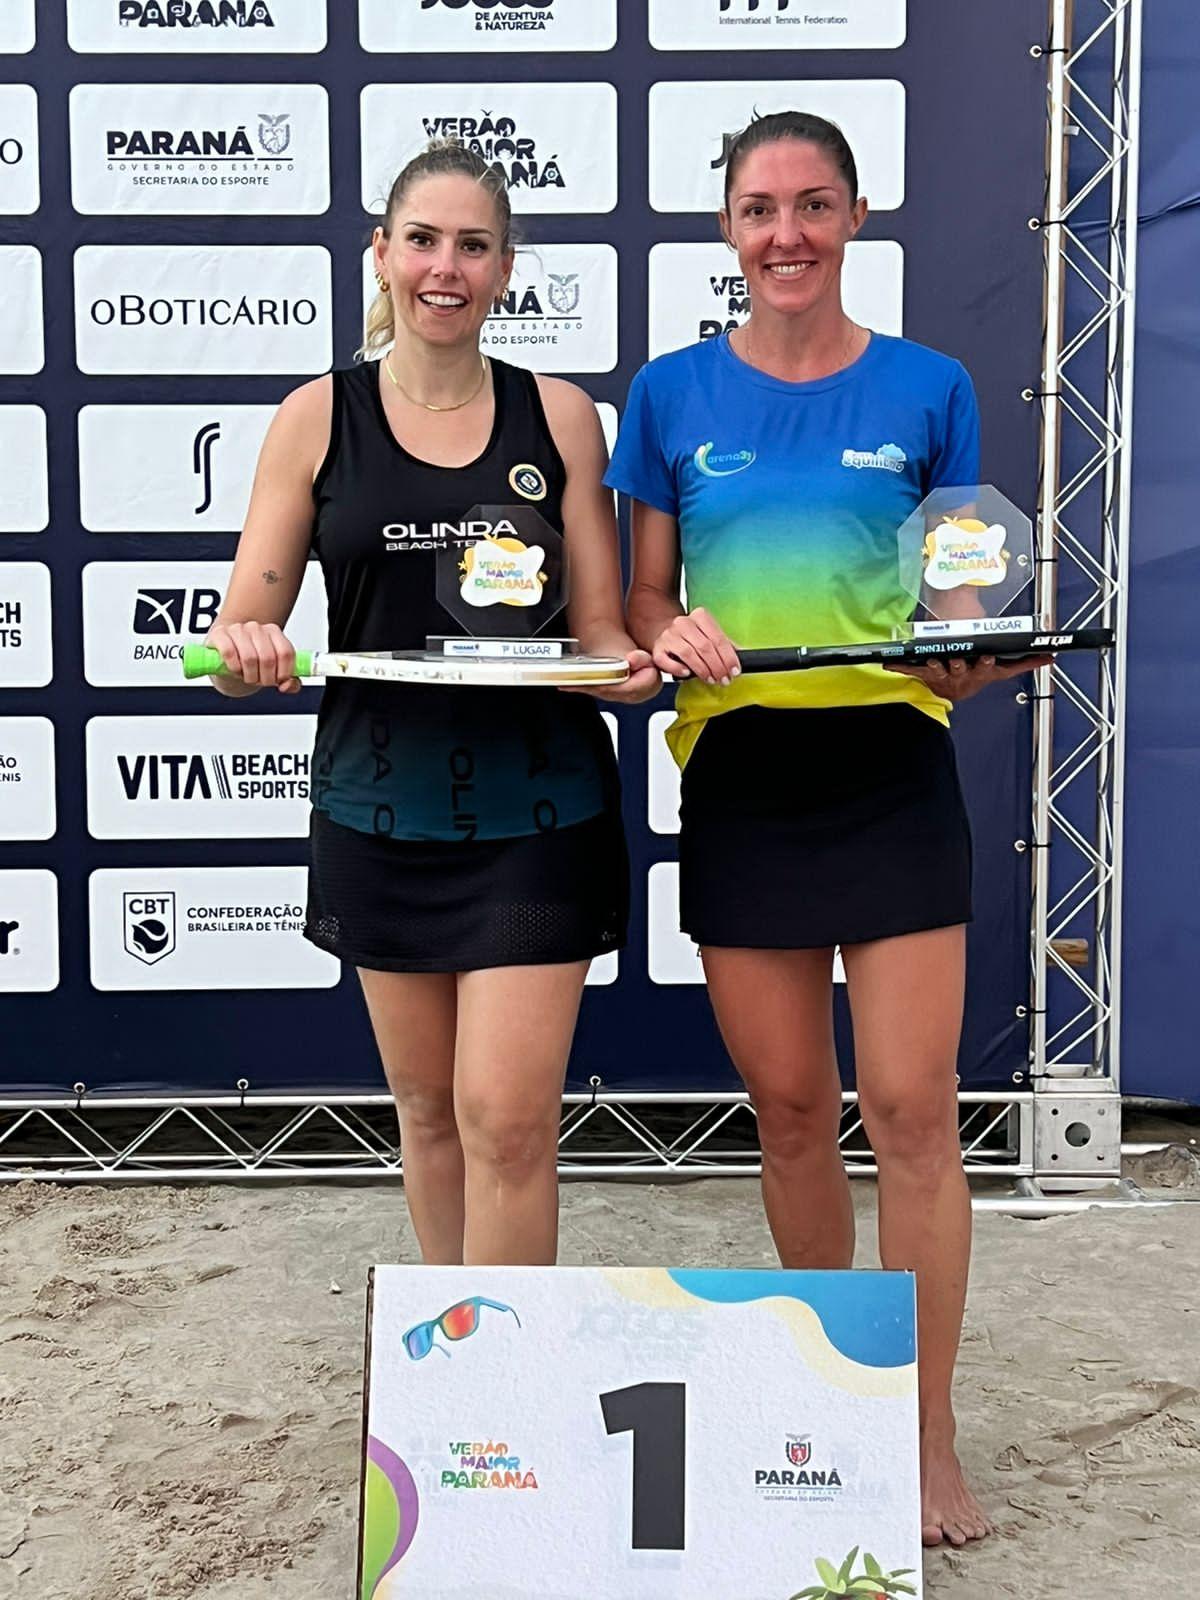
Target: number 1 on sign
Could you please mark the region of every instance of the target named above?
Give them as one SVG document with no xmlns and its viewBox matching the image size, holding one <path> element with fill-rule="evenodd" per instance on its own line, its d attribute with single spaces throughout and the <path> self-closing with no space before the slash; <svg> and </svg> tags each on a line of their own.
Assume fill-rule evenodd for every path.
<svg viewBox="0 0 1200 1600">
<path fill-rule="evenodd" d="M 646 1382 L 599 1396 L 607 1434 L 633 1433 L 632 1508 L 632 1548 L 650 1550 L 683 1550 L 685 1546 L 686 1444 L 686 1384 Z"/>
</svg>

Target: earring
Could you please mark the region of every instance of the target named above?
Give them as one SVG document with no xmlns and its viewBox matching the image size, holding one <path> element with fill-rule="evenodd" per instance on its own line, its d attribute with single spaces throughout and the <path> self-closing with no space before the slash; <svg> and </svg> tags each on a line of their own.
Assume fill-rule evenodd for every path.
<svg viewBox="0 0 1200 1600">
<path fill-rule="evenodd" d="M 375 275 L 376 282 L 381 293 L 387 294 L 390 290 L 390 285 L 381 272 L 377 272 Z"/>
</svg>

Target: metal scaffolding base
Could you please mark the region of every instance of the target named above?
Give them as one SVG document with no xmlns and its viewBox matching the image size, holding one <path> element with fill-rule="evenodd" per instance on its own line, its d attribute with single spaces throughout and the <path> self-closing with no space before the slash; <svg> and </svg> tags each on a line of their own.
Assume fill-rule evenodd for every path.
<svg viewBox="0 0 1200 1600">
<path fill-rule="evenodd" d="M 386 1096 L 364 1095 L 334 1101 L 309 1098 L 235 1095 L 202 1100 L 87 1097 L 0 1102 L 0 1180 L 69 1182 L 224 1181 L 403 1176 L 394 1107 Z M 753 1109 L 744 1094 L 609 1094 L 598 1091 L 564 1097 L 558 1172 L 565 1178 L 681 1178 L 755 1176 L 762 1170 Z M 965 1092 L 959 1095 L 959 1122 L 965 1169 L 970 1177 L 1019 1180 L 1049 1170 L 1057 1187 L 1083 1189 L 1111 1181 L 1120 1160 L 1120 1107 L 1117 1098 L 1102 1095 L 1091 1093 Z M 845 1093 L 840 1140 L 847 1170 L 854 1177 L 877 1172 L 854 1095 Z"/>
</svg>

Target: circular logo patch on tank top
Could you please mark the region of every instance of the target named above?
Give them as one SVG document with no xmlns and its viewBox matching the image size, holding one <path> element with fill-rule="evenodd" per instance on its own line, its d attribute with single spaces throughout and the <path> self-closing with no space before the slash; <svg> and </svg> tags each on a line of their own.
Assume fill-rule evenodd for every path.
<svg viewBox="0 0 1200 1600">
<path fill-rule="evenodd" d="M 513 490 L 524 498 L 531 501 L 539 501 L 545 498 L 547 491 L 547 485 L 544 475 L 535 465 L 525 463 L 516 465 L 510 470 L 508 481 Z"/>
</svg>

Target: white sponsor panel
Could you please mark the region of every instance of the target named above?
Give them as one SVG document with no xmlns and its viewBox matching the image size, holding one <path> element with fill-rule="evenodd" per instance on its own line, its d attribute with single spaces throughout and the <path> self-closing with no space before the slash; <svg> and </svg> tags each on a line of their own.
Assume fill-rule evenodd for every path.
<svg viewBox="0 0 1200 1600">
<path fill-rule="evenodd" d="M 678 889 L 679 868 L 677 862 L 662 862 L 651 865 L 648 877 L 648 970 L 652 982 L 662 985 L 704 984 L 705 978 L 697 946 L 679 928 Z"/>
<path fill-rule="evenodd" d="M 36 41 L 35 0 L 8 0 L 0 9 L 0 54 L 24 54 L 32 49 Z"/>
<path fill-rule="evenodd" d="M 604 433 L 607 448 L 610 456 L 615 446 L 619 427 L 619 415 L 615 406 L 606 402 L 597 402 L 597 408 Z"/>
<path fill-rule="evenodd" d="M 59 928 L 57 882 L 55 874 L 44 869 L 0 870 L 0 993 L 36 993 L 54 991 L 59 985 Z"/>
<path fill-rule="evenodd" d="M 508 291 L 484 325 L 481 334 L 481 349 L 515 364 L 548 373 L 608 372 L 616 367 L 618 355 L 618 261 L 616 249 L 606 244 L 554 244 L 531 247 L 518 253 Z"/>
<path fill-rule="evenodd" d="M 661 862 L 651 866 L 648 879 L 648 969 L 652 982 L 662 985 L 702 984 L 706 981 L 698 947 L 679 927 L 679 870 L 677 862 Z M 832 978 L 837 985 L 847 982 L 840 949 L 835 951 Z"/>
<path fill-rule="evenodd" d="M 192 53 L 196 54 L 311 53 L 324 49 L 327 41 L 326 0 L 67 0 L 69 47 L 78 52 L 135 54 Z"/>
<path fill-rule="evenodd" d="M 855 155 L 861 190 L 875 211 L 895 209 L 904 201 L 906 99 L 904 85 L 894 80 L 829 80 L 664 82 L 651 86 L 649 107 L 650 203 L 659 212 L 716 212 L 722 205 L 727 145 L 755 116 L 789 110 L 805 110 L 833 120 L 842 128 Z"/>
<path fill-rule="evenodd" d="M 74 261 L 77 359 L 81 371 L 90 374 L 318 374 L 329 369 L 332 355 L 331 259 L 327 249 L 317 246 L 104 246 L 79 248 Z"/>
<path fill-rule="evenodd" d="M 603 987 L 615 983 L 619 975 L 619 953 L 614 951 L 593 959 L 589 968 L 585 983 L 585 987 Z"/>
<path fill-rule="evenodd" d="M 658 834 L 677 834 L 679 830 L 680 771 L 665 742 L 665 731 L 675 719 L 674 711 L 652 712 L 647 725 L 648 753 L 648 821 L 651 829 Z"/>
<path fill-rule="evenodd" d="M 740 272 L 736 255 L 722 243 L 663 243 L 652 247 L 649 259 L 649 352 L 650 358 L 731 331 L 745 322 L 751 308 L 746 282 Z M 895 241 L 854 241 L 846 249 L 843 274 L 843 299 L 848 314 L 861 324 L 883 334 L 898 335 L 903 332 L 903 247 Z"/>
<path fill-rule="evenodd" d="M 80 507 L 83 526 L 93 533 L 238 532 L 243 526 L 259 451 L 277 407 L 213 404 L 146 406 L 113 405 L 86 406 L 79 412 Z"/>
<path fill-rule="evenodd" d="M 397 0 L 359 0 L 361 44 L 369 52 L 424 53 L 428 52 L 603 51 L 612 48 L 617 38 L 617 0 L 408 0 L 398 5 Z"/>
<path fill-rule="evenodd" d="M 45 531 L 49 520 L 47 440 L 46 414 L 40 406 L 30 405 L 0 406 L 0 469 L 5 485 L 5 494 L 0 503 L 0 533 L 33 533 Z"/>
<path fill-rule="evenodd" d="M 232 567 L 231 561 L 151 562 L 93 562 L 83 569 L 82 586 L 85 678 L 94 687 L 185 687 L 180 664 L 183 644 L 203 642 L 210 630 L 221 605 Z M 295 607 L 284 631 L 299 648 L 325 649 L 327 639 L 326 595 L 319 564 L 309 561 Z M 192 680 L 192 686 L 213 692 L 208 679 Z"/>
<path fill-rule="evenodd" d="M 301 866 L 277 867 L 134 868 L 102 869 L 91 874 L 89 885 L 91 981 L 100 992 L 328 988 L 339 983 L 340 962 L 302 938 L 308 872 Z"/>
<path fill-rule="evenodd" d="M 88 828 L 96 839 L 251 838 L 306 838 L 309 825 L 309 782 L 316 716 L 290 714 L 92 718 L 86 728 Z"/>
<path fill-rule="evenodd" d="M 44 365 L 42 259 L 38 249 L 29 245 L 0 246 L 0 280 L 5 288 L 0 298 L 0 373 L 11 375 L 27 375 L 39 373 Z"/>
<path fill-rule="evenodd" d="M 56 830 L 56 798 L 54 728 L 50 719 L 39 717 L 0 718 L 0 841 L 39 841 L 51 838 Z"/>
<path fill-rule="evenodd" d="M 31 86 L 20 84 L 0 85 L 0 215 L 29 215 L 38 209 L 40 202 L 40 170 L 37 93 Z"/>
<path fill-rule="evenodd" d="M 481 350 L 516 365 L 551 374 L 613 371 L 618 361 L 618 257 L 614 248 L 605 244 L 545 244 L 523 248 L 518 254 L 507 292 L 484 323 L 480 337 Z M 370 250 L 363 255 L 363 321 L 377 292 Z"/>
<path fill-rule="evenodd" d="M 652 45 L 659 50 L 898 49 L 905 41 L 907 0 L 650 0 L 650 37 Z"/>
<path fill-rule="evenodd" d="M 51 582 L 49 566 L 39 563 L 0 561 L 0 688 L 44 687 L 51 681 L 53 670 L 51 620 Z"/>
<path fill-rule="evenodd" d="M 74 208 L 84 214 L 323 214 L 329 207 L 329 124 L 327 91 L 318 85 L 87 84 L 72 89 L 70 99 L 72 189 Z"/>
<path fill-rule="evenodd" d="M 617 201 L 617 91 L 611 83 L 578 83 L 368 84 L 362 95 L 362 198 L 365 211 L 381 213 L 396 173 L 433 138 L 456 138 L 504 173 L 514 213 L 595 213 L 613 211 Z"/>
</svg>

